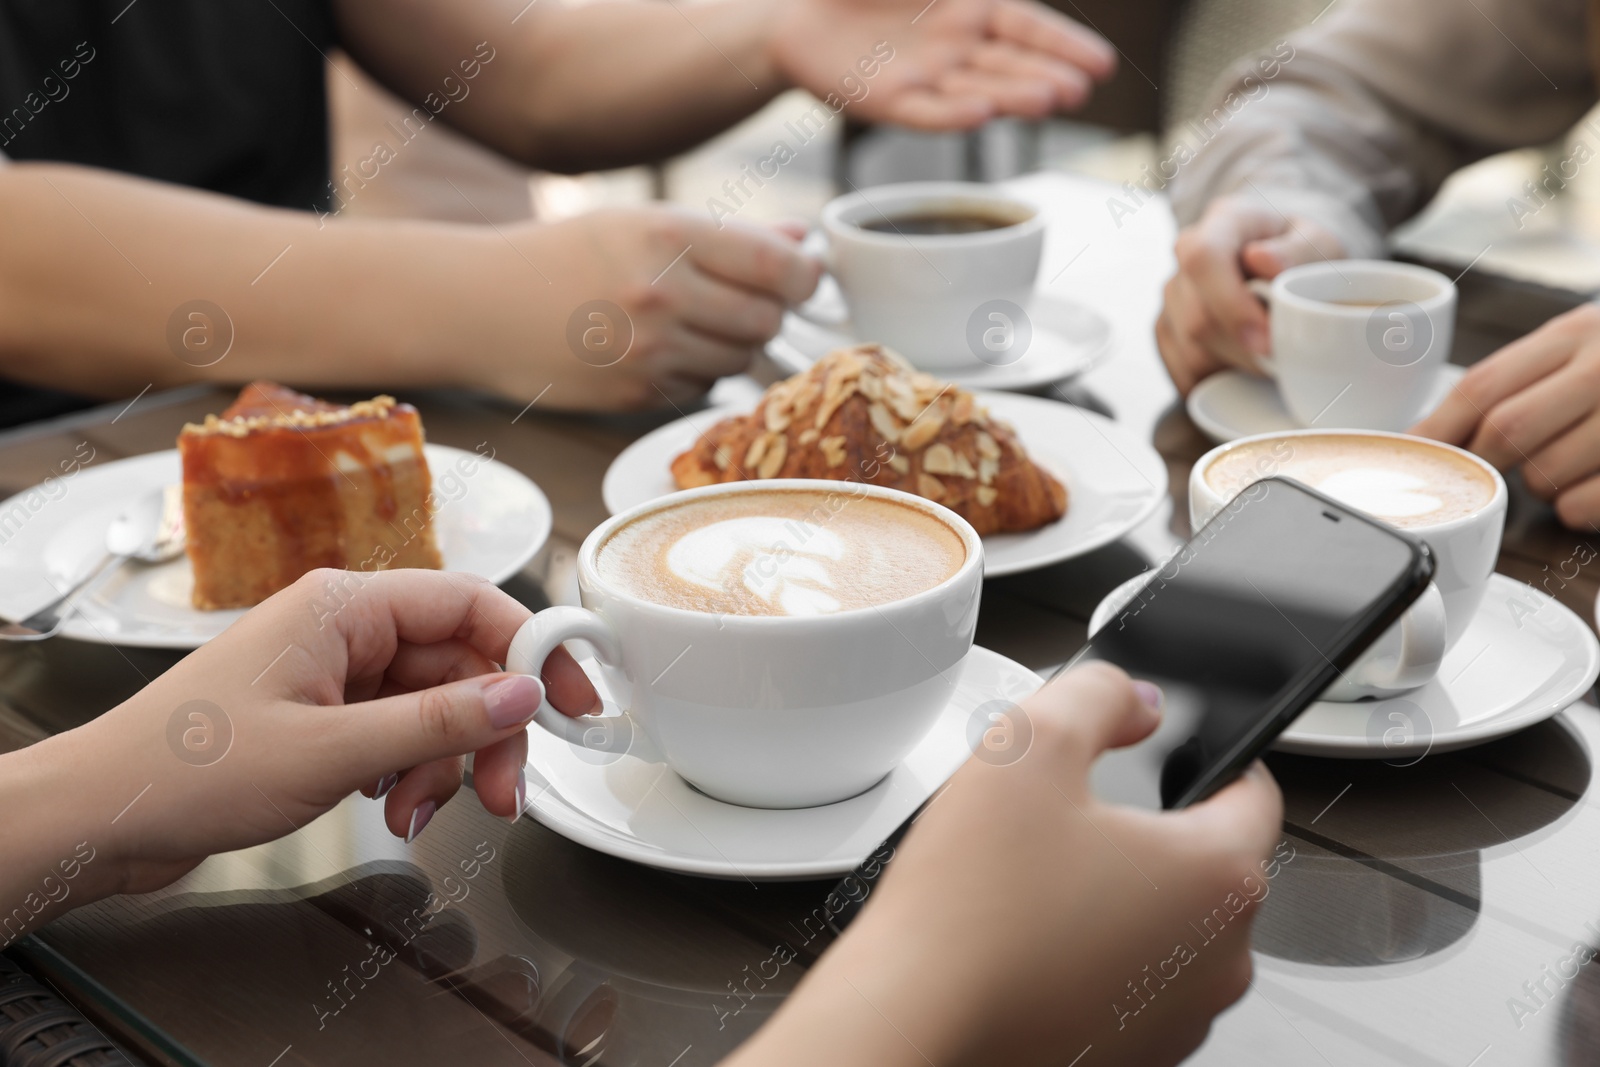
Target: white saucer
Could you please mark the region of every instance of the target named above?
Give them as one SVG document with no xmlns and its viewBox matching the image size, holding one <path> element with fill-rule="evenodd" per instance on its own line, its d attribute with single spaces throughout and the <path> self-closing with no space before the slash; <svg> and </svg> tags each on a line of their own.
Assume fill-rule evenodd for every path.
<svg viewBox="0 0 1600 1067">
<path fill-rule="evenodd" d="M 638 731 L 630 751 L 605 764 L 539 728 L 530 729 L 527 810 L 540 822 L 573 841 L 607 854 L 666 870 L 724 879 L 796 880 L 842 876 L 855 868 L 972 754 L 968 731 L 980 709 L 994 700 L 1014 704 L 1034 692 L 1043 682 L 1034 672 L 992 651 L 975 646 L 961 665 L 956 695 L 924 741 L 878 784 L 861 795 L 830 805 L 800 809 L 776 810 L 742 807 L 715 800 L 691 787 L 664 764 L 648 738 Z M 582 663 L 614 714 L 615 709 L 591 659 Z"/>
<path fill-rule="evenodd" d="M 984 538 L 986 578 L 1032 570 L 1084 554 L 1121 538 L 1150 515 L 1167 496 L 1167 465 L 1149 444 L 1098 414 L 1054 400 L 1007 393 L 977 393 L 978 399 L 994 416 L 1012 424 L 1029 455 L 1063 482 L 1069 494 L 1066 516 L 1051 525 L 1025 533 L 991 535 Z M 675 456 L 692 446 L 698 435 L 723 418 L 748 413 L 749 405 L 708 408 L 661 427 L 634 442 L 615 458 L 604 477 L 601 494 L 612 515 L 676 490 L 669 466 Z"/>
<path fill-rule="evenodd" d="M 1084 305 L 1039 293 L 1031 300 L 1032 339 L 1026 352 L 1013 362 L 996 367 L 975 362 L 971 367 L 934 371 L 942 378 L 968 389 L 1031 390 L 1076 376 L 1089 369 L 1110 350 L 1113 339 L 1112 325 L 1105 317 Z M 785 314 L 780 332 L 767 346 L 768 356 L 788 373 L 799 373 L 832 350 L 876 338 L 856 338 L 836 286 L 826 276 L 816 295 L 796 313 Z M 916 353 L 904 352 L 908 359 L 916 363 Z"/>
<path fill-rule="evenodd" d="M 1190 418 L 1210 439 L 1219 444 L 1255 434 L 1277 432 L 1303 428 L 1285 408 L 1274 381 L 1229 368 L 1213 374 L 1201 381 L 1188 396 L 1185 406 Z M 1439 374 L 1434 393 L 1424 408 L 1427 413 L 1433 411 L 1465 373 L 1466 369 L 1447 363 Z"/>
<path fill-rule="evenodd" d="M 58 483 L 52 498 L 31 513 L 12 537 L 0 546 L 0 617 L 20 620 L 56 597 L 103 557 L 106 528 L 128 503 L 146 492 L 181 482 L 180 459 L 175 449 L 87 467 Z M 479 454 L 428 443 L 425 452 L 440 504 L 434 520 L 437 541 L 446 567 L 503 582 L 519 570 L 544 546 L 553 524 L 550 504 L 536 485 L 516 470 Z M 186 555 L 158 566 L 127 564 L 78 599 L 78 609 L 64 621 L 59 635 L 91 642 L 137 647 L 196 649 L 244 615 L 242 610 L 200 611 L 191 606 L 192 572 Z M 36 502 L 44 489 L 28 490 L 0 504 L 0 515 L 10 514 L 31 497 Z"/>
<path fill-rule="evenodd" d="M 1350 702 L 1316 701 L 1279 738 L 1273 748 L 1290 753 L 1327 757 L 1391 759 L 1451 751 L 1494 740 L 1546 720 L 1585 695 L 1600 674 L 1600 642 L 1582 619 L 1548 595 L 1508 576 L 1496 574 L 1473 622 L 1443 662 L 1439 675 L 1424 686 L 1388 700 Z M 1126 581 L 1105 597 L 1092 614 L 1089 627 L 1091 635 L 1113 617 L 1148 579 L 1148 573 Z"/>
</svg>

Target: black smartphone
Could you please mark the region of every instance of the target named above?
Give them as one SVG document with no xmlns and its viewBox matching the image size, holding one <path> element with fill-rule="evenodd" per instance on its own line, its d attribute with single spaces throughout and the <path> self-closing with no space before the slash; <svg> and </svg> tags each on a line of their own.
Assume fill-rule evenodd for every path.
<svg viewBox="0 0 1600 1067">
<path fill-rule="evenodd" d="M 1099 629 L 1062 671 L 1092 659 L 1106 660 L 1162 686 L 1165 698 L 1163 721 L 1150 739 L 1103 755 L 1092 770 L 1091 789 L 1103 799 L 1148 808 L 1181 808 L 1206 798 L 1236 777 L 1422 594 L 1433 574 L 1434 559 L 1426 543 L 1347 507 L 1291 479 L 1273 476 L 1243 490 L 1147 580 L 1134 598 Z"/>
<path fill-rule="evenodd" d="M 1163 721 L 1150 737 L 1133 746 L 1104 753 L 1091 770 L 1091 788 L 1103 799 L 1148 808 L 1180 808 L 1202 800 L 1227 784 L 1253 760 L 1423 593 L 1434 572 L 1434 557 L 1426 544 L 1290 479 L 1272 476 L 1243 490 L 1146 581 L 1135 597 L 1096 632 L 1063 671 L 1088 659 L 1104 659 L 1164 687 Z M 829 897 L 829 924 L 837 934 L 853 920 L 921 809 L 903 822 Z"/>
</svg>

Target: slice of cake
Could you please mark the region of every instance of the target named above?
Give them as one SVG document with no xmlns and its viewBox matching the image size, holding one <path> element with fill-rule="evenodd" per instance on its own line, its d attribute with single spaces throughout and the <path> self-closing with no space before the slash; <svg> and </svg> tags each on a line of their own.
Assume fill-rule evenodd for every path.
<svg viewBox="0 0 1600 1067">
<path fill-rule="evenodd" d="M 253 606 L 318 566 L 367 571 L 402 567 L 442 568 L 431 522 L 431 478 L 423 450 L 423 432 L 417 410 L 386 395 L 347 406 L 322 401 L 272 383 L 258 381 L 246 387 L 228 410 L 184 427 L 177 440 L 183 467 L 183 498 L 188 552 L 194 575 L 193 604 L 203 610 Z"/>
</svg>

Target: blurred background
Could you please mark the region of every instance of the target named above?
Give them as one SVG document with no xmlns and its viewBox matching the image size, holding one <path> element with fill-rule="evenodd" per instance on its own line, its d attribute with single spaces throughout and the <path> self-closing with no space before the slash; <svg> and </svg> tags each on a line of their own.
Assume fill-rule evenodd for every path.
<svg viewBox="0 0 1600 1067">
<path fill-rule="evenodd" d="M 745 220 L 809 219 L 849 182 L 862 186 L 913 178 L 998 180 L 1041 169 L 1073 172 L 1118 183 L 1141 180 L 1141 168 L 1171 154 L 1172 132 L 1201 111 L 1218 79 L 1236 58 L 1269 48 L 1332 6 L 1324 0 L 1049 0 L 1066 14 L 1101 31 L 1121 52 L 1121 70 L 1084 111 L 1072 117 L 1033 124 L 1003 119 L 972 135 L 929 135 L 860 126 L 843 114 L 738 211 Z M 786 93 L 744 123 L 696 150 L 663 165 L 575 176 L 540 174 L 512 165 L 439 124 L 434 124 L 345 207 L 349 214 L 428 217 L 470 222 L 566 217 L 604 205 L 662 199 L 702 208 L 741 167 L 767 156 L 786 123 L 813 106 L 808 93 Z M 1522 298 L 1528 329 L 1561 308 L 1600 291 L 1600 168 L 1583 168 L 1550 205 L 1519 226 L 1506 205 L 1547 165 L 1560 162 L 1596 115 L 1592 114 L 1561 142 L 1493 157 L 1455 174 L 1427 210 L 1394 234 L 1396 254 L 1459 271 L 1476 262 L 1477 273 L 1506 282 Z M 369 156 L 385 125 L 410 110 L 343 59 L 328 78 L 334 117 L 334 170 Z"/>
</svg>

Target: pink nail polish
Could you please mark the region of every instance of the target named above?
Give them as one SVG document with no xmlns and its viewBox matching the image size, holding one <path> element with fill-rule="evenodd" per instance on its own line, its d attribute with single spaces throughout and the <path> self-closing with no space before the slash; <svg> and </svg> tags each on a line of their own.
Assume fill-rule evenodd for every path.
<svg viewBox="0 0 1600 1067">
<path fill-rule="evenodd" d="M 427 825 L 435 813 L 437 808 L 436 802 L 428 799 L 417 806 L 411 818 L 406 839 L 407 844 L 412 843 Z"/>
<path fill-rule="evenodd" d="M 1143 679 L 1134 681 L 1133 685 L 1142 703 L 1152 710 L 1158 711 L 1162 708 L 1164 700 L 1164 694 L 1159 686 Z"/>
<path fill-rule="evenodd" d="M 398 772 L 394 772 L 379 780 L 374 790 L 373 797 L 374 800 L 380 800 L 388 794 L 398 782 L 399 776 Z"/>
<path fill-rule="evenodd" d="M 538 678 L 528 675 L 510 675 L 484 689 L 483 698 L 490 723 L 496 730 L 523 724 L 532 719 L 544 697 L 544 688 Z"/>
</svg>

